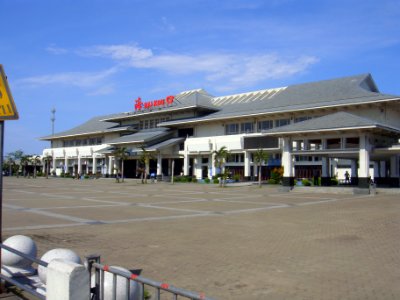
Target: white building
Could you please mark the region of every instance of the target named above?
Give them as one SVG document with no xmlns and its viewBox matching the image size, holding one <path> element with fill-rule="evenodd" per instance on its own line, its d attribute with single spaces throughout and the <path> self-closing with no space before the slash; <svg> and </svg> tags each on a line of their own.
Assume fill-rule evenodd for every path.
<svg viewBox="0 0 400 300">
<path fill-rule="evenodd" d="M 368 188 L 371 176 L 378 185 L 399 186 L 400 122 L 400 97 L 380 93 L 370 74 L 362 75 L 226 96 L 215 97 L 202 90 L 192 90 L 162 99 L 143 102 L 138 97 L 132 112 L 96 117 L 73 129 L 42 138 L 51 142 L 51 148 L 43 150 L 43 155 L 52 155 L 53 162 L 52 166 L 57 172 L 114 174 L 119 164 L 112 154 L 113 149 L 125 146 L 130 156 L 125 163 L 125 177 L 137 177 L 142 144 L 153 156 L 149 171 L 160 177 L 183 174 L 201 178 L 210 177 L 218 173 L 213 164 L 213 151 L 225 146 L 232 154 L 226 164 L 230 171 L 247 181 L 257 174 L 251 155 L 260 148 L 267 152 L 270 158 L 262 170 L 262 177 L 269 177 L 272 168 L 283 166 L 284 172 L 283 185 L 292 186 L 295 178 L 321 177 L 321 185 L 329 185 L 331 177 L 344 174 L 341 167 L 347 167 L 351 170 L 352 184 Z"/>
</svg>

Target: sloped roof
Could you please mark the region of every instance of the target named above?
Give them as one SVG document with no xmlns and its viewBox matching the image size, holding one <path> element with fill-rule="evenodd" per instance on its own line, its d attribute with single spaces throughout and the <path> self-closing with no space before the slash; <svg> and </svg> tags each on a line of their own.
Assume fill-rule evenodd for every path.
<svg viewBox="0 0 400 300">
<path fill-rule="evenodd" d="M 380 94 L 370 74 L 361 75 L 294 85 L 281 88 L 214 98 L 214 101 L 221 106 L 221 110 L 203 117 L 182 120 L 163 122 L 159 126 L 168 126 L 189 123 L 193 123 L 239 117 L 262 115 L 276 113 L 288 112 L 326 107 L 367 103 L 396 98 L 399 99 L 399 96 L 384 94 Z M 223 101 L 230 98 L 234 99 L 237 98 L 237 101 Z"/>
<path fill-rule="evenodd" d="M 39 138 L 42 140 L 49 140 L 53 139 L 66 137 L 71 136 L 84 135 L 115 131 L 119 131 L 129 129 L 126 127 L 121 127 L 116 124 L 117 123 L 99 121 L 107 117 L 114 115 L 109 115 L 105 116 L 101 116 L 95 117 L 78 126 L 73 128 L 69 130 L 64 131 L 51 135 L 46 136 Z"/>
<path fill-rule="evenodd" d="M 164 113 L 169 112 L 191 108 L 198 108 L 205 109 L 212 112 L 220 110 L 212 101 L 213 97 L 206 92 L 202 89 L 197 89 L 195 90 L 185 91 L 178 94 L 174 96 L 174 101 L 172 105 L 163 107 L 155 107 L 150 109 L 134 111 L 127 112 L 101 119 L 104 121 L 115 121 L 133 118 L 133 117 L 138 116 L 142 116 L 148 114 Z"/>
<path fill-rule="evenodd" d="M 338 112 L 331 114 L 288 125 L 271 129 L 262 133 L 265 135 L 276 135 L 289 134 L 313 132 L 344 130 L 367 129 L 378 128 L 393 132 L 400 133 L 400 129 L 382 124 L 374 120 L 345 112 Z"/>
<path fill-rule="evenodd" d="M 112 145 L 118 144 L 139 143 L 146 143 L 152 140 L 161 138 L 166 136 L 170 134 L 169 130 L 164 128 L 160 128 L 162 129 L 144 130 L 133 134 L 127 135 L 125 135 L 110 141 L 106 143 Z"/>
</svg>

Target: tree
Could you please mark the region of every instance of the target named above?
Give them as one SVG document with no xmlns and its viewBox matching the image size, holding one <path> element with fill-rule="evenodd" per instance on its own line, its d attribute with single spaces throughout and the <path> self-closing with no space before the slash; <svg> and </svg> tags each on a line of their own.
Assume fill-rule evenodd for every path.
<svg viewBox="0 0 400 300">
<path fill-rule="evenodd" d="M 221 180 L 220 181 L 219 186 L 222 187 L 223 182 L 222 182 L 226 177 L 226 172 L 223 171 L 223 168 L 225 163 L 227 159 L 230 155 L 229 151 L 226 148 L 226 146 L 222 146 L 219 150 L 215 150 L 213 151 L 214 159 L 214 164 L 217 169 L 219 167 Z"/>
<path fill-rule="evenodd" d="M 11 164 L 13 169 L 14 169 L 16 165 L 16 163 L 18 163 L 24 155 L 23 151 L 21 150 L 17 150 L 13 152 L 11 152 L 7 154 L 8 160 L 10 163 L 9 168 L 10 166 L 10 171 L 12 174 L 11 169 Z M 18 178 L 19 174 L 19 170 L 13 170 L 16 172 Z"/>
<path fill-rule="evenodd" d="M 141 171 L 142 171 L 141 175 L 142 179 L 142 184 L 147 183 L 147 171 L 149 167 L 150 161 L 151 158 L 152 160 L 152 156 L 150 152 L 146 150 L 145 145 L 141 145 L 140 147 L 141 151 L 141 155 L 140 156 L 139 161 L 142 166 Z"/>
<path fill-rule="evenodd" d="M 116 148 L 112 153 L 112 155 L 120 160 L 121 168 L 122 183 L 123 181 L 124 183 L 124 161 L 128 158 L 129 154 L 127 148 L 125 147 L 119 147 L 121 148 Z M 119 176 L 117 173 L 117 182 L 119 182 Z"/>
<path fill-rule="evenodd" d="M 23 172 L 23 176 L 26 177 L 30 174 L 27 171 L 27 169 L 30 161 L 30 156 L 28 155 L 23 155 L 20 160 L 20 165 Z"/>
<path fill-rule="evenodd" d="M 37 172 L 37 165 L 40 164 L 40 156 L 38 155 L 33 155 L 31 158 L 31 162 L 32 162 L 34 166 L 34 170 L 33 177 L 36 178 Z"/>
<path fill-rule="evenodd" d="M 44 170 L 46 177 L 47 180 L 48 178 L 48 176 L 50 172 L 50 161 L 54 158 L 50 155 L 48 153 L 47 155 L 43 157 L 44 165 Z"/>
<path fill-rule="evenodd" d="M 264 162 L 268 161 L 269 157 L 268 153 L 262 150 L 263 149 L 258 149 L 253 155 L 253 159 L 256 164 L 258 167 L 258 184 L 261 189 L 261 167 Z"/>
<path fill-rule="evenodd" d="M 8 154 L 3 164 L 3 170 L 7 170 L 9 176 L 12 176 L 13 172 L 15 172 L 15 162 L 13 158 L 13 157 Z"/>
</svg>

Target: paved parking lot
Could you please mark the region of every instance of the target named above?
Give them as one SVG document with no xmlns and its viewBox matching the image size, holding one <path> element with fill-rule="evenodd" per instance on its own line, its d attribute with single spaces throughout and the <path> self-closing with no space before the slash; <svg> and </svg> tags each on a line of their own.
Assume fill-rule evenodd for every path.
<svg viewBox="0 0 400 300">
<path fill-rule="evenodd" d="M 277 188 L 250 186 L 220 188 L 216 185 L 194 184 L 169 184 L 163 183 L 143 185 L 133 181 L 117 184 L 113 180 L 29 179 L 5 177 L 4 181 L 3 204 L 3 238 L 17 234 L 29 235 L 38 243 L 40 254 L 56 247 L 73 248 L 81 257 L 95 253 L 101 254 L 103 261 L 112 265 L 119 265 L 132 269 L 141 269 L 144 276 L 191 290 L 202 292 L 217 299 L 400 299 L 400 194 L 382 195 L 319 194 L 301 191 L 282 193 Z"/>
</svg>

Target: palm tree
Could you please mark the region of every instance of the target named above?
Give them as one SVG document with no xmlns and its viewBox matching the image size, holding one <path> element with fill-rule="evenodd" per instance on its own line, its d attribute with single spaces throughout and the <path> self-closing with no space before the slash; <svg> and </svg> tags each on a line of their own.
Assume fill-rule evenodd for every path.
<svg viewBox="0 0 400 300">
<path fill-rule="evenodd" d="M 255 162 L 258 167 L 258 182 L 260 189 L 261 187 L 261 167 L 264 162 L 268 161 L 269 157 L 268 153 L 262 150 L 263 149 L 258 149 L 253 155 L 254 162 Z"/>
<path fill-rule="evenodd" d="M 31 159 L 32 162 L 34 166 L 34 172 L 33 177 L 36 178 L 37 170 L 37 166 L 40 162 L 40 156 L 38 155 L 34 155 Z"/>
<path fill-rule="evenodd" d="M 127 148 L 125 147 L 119 147 L 121 148 L 116 148 L 112 153 L 112 155 L 120 160 L 121 168 L 122 183 L 123 181 L 124 183 L 124 161 L 128 158 L 129 154 Z M 119 182 L 119 178 L 117 173 L 117 182 Z"/>
<path fill-rule="evenodd" d="M 150 160 L 152 157 L 151 153 L 146 150 L 145 145 L 141 145 L 140 147 L 141 151 L 141 155 L 140 156 L 139 161 L 143 167 L 142 172 L 142 184 L 147 183 L 147 171 L 149 166 Z"/>
<path fill-rule="evenodd" d="M 11 164 L 12 162 L 13 168 L 15 167 L 15 163 L 21 160 L 21 159 L 24 155 L 23 151 L 21 150 L 17 150 L 15 151 L 7 154 L 8 157 Z M 17 177 L 19 177 L 19 169 L 17 170 L 15 170 L 17 174 Z"/>
<path fill-rule="evenodd" d="M 44 162 L 44 170 L 46 177 L 47 180 L 48 178 L 48 176 L 50 172 L 50 161 L 54 158 L 50 155 L 48 154 L 42 158 Z"/>
<path fill-rule="evenodd" d="M 12 156 L 11 157 L 9 153 L 6 157 L 6 161 L 4 162 L 4 166 L 7 167 L 8 167 L 9 171 L 9 176 L 12 176 L 14 167 L 15 167 L 15 162 Z"/>
<path fill-rule="evenodd" d="M 20 160 L 20 164 L 21 168 L 23 171 L 23 176 L 26 177 L 27 177 L 27 168 L 30 161 L 30 156 L 28 155 L 23 155 Z"/>
<path fill-rule="evenodd" d="M 221 177 L 220 184 L 219 186 L 222 187 L 222 184 L 225 177 L 226 179 L 226 174 L 223 170 L 224 165 L 227 159 L 230 155 L 229 151 L 226 148 L 226 146 L 222 146 L 219 150 L 215 150 L 213 151 L 214 159 L 214 164 L 216 168 L 219 168 L 220 172 L 221 175 L 219 176 Z"/>
</svg>

